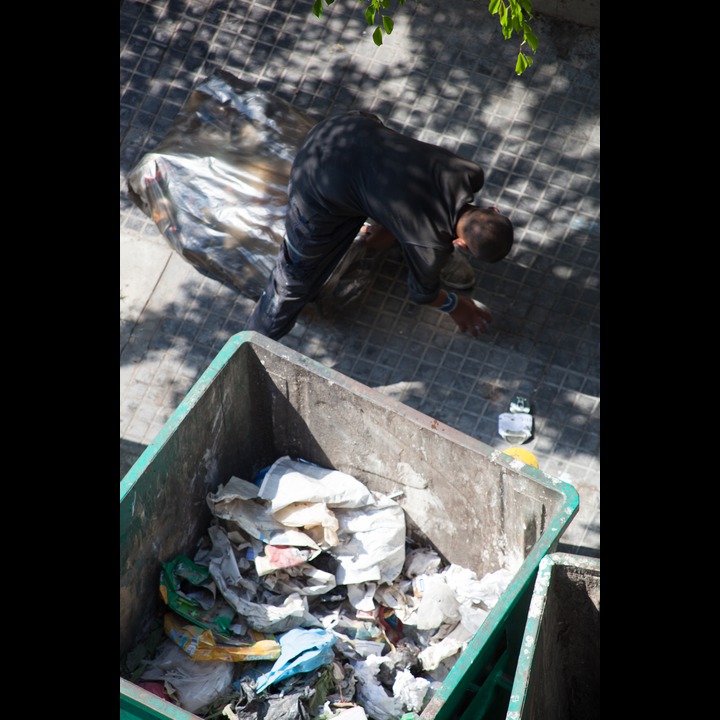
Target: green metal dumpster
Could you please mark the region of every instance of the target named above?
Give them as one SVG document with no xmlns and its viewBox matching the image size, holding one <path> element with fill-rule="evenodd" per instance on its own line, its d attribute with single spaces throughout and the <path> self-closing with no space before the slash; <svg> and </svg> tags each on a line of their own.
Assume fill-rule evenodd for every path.
<svg viewBox="0 0 720 720">
<path fill-rule="evenodd" d="M 405 511 L 408 534 L 436 550 L 445 559 L 476 571 L 478 577 L 505 567 L 514 577 L 424 710 L 422 720 L 474 720 L 505 717 L 535 577 L 541 559 L 556 548 L 561 535 L 578 510 L 579 496 L 573 487 L 259 334 L 245 331 L 231 337 L 164 426 L 120 483 L 120 660 L 149 633 L 162 605 L 157 588 L 162 564 L 180 553 L 191 553 L 212 519 L 205 497 L 233 475 L 250 478 L 285 454 L 350 474 L 376 492 L 392 495 Z M 194 715 L 155 697 L 121 676 L 120 700 L 121 720 L 164 718 L 190 720 Z"/>
<path fill-rule="evenodd" d="M 524 642 L 518 661 L 506 720 L 575 720 L 600 720 L 600 559 L 556 552 L 547 555 L 540 563 L 526 623 Z"/>
</svg>

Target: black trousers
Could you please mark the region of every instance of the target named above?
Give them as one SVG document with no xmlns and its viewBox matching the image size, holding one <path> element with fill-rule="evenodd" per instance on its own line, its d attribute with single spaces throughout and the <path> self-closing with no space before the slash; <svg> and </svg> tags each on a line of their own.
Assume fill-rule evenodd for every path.
<svg viewBox="0 0 720 720">
<path fill-rule="evenodd" d="M 251 315 L 245 329 L 257 331 L 272 339 L 278 340 L 292 330 L 300 313 L 307 303 L 313 301 L 355 239 L 366 219 L 354 217 L 345 220 L 334 228 L 330 234 L 319 234 L 301 214 L 296 204 L 290 200 L 285 228 L 286 233 L 268 282 Z"/>
</svg>

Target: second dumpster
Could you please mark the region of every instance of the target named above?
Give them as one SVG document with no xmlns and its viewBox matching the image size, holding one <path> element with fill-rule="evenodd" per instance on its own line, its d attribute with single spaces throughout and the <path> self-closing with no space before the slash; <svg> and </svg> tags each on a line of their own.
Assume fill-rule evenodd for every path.
<svg viewBox="0 0 720 720">
<path fill-rule="evenodd" d="M 548 717 L 557 720 L 600 720 L 600 560 L 568 553 L 554 552 L 542 559 L 535 582 L 526 624 L 523 643 L 516 671 L 506 720 L 543 720 Z"/>
</svg>

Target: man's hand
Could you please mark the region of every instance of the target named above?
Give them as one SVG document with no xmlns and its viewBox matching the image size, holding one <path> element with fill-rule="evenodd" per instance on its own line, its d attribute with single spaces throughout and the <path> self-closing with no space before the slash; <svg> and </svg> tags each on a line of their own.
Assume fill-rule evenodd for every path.
<svg viewBox="0 0 720 720">
<path fill-rule="evenodd" d="M 487 307 L 469 297 L 463 296 L 458 296 L 458 300 L 456 308 L 449 314 L 462 332 L 468 332 L 475 337 L 479 337 L 480 333 L 489 333 L 489 324 L 492 323 L 492 317 Z"/>
</svg>

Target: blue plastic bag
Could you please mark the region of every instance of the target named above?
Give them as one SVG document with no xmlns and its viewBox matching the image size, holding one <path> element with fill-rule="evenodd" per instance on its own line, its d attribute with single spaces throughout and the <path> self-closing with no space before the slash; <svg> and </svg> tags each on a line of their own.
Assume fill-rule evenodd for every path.
<svg viewBox="0 0 720 720">
<path fill-rule="evenodd" d="M 331 663 L 334 658 L 333 646 L 336 640 L 334 633 L 318 628 L 311 629 L 299 628 L 293 628 L 277 638 L 281 646 L 281 653 L 271 670 L 258 678 L 256 692 L 260 693 L 273 684 L 299 673 L 311 671 L 321 666 Z"/>
</svg>

